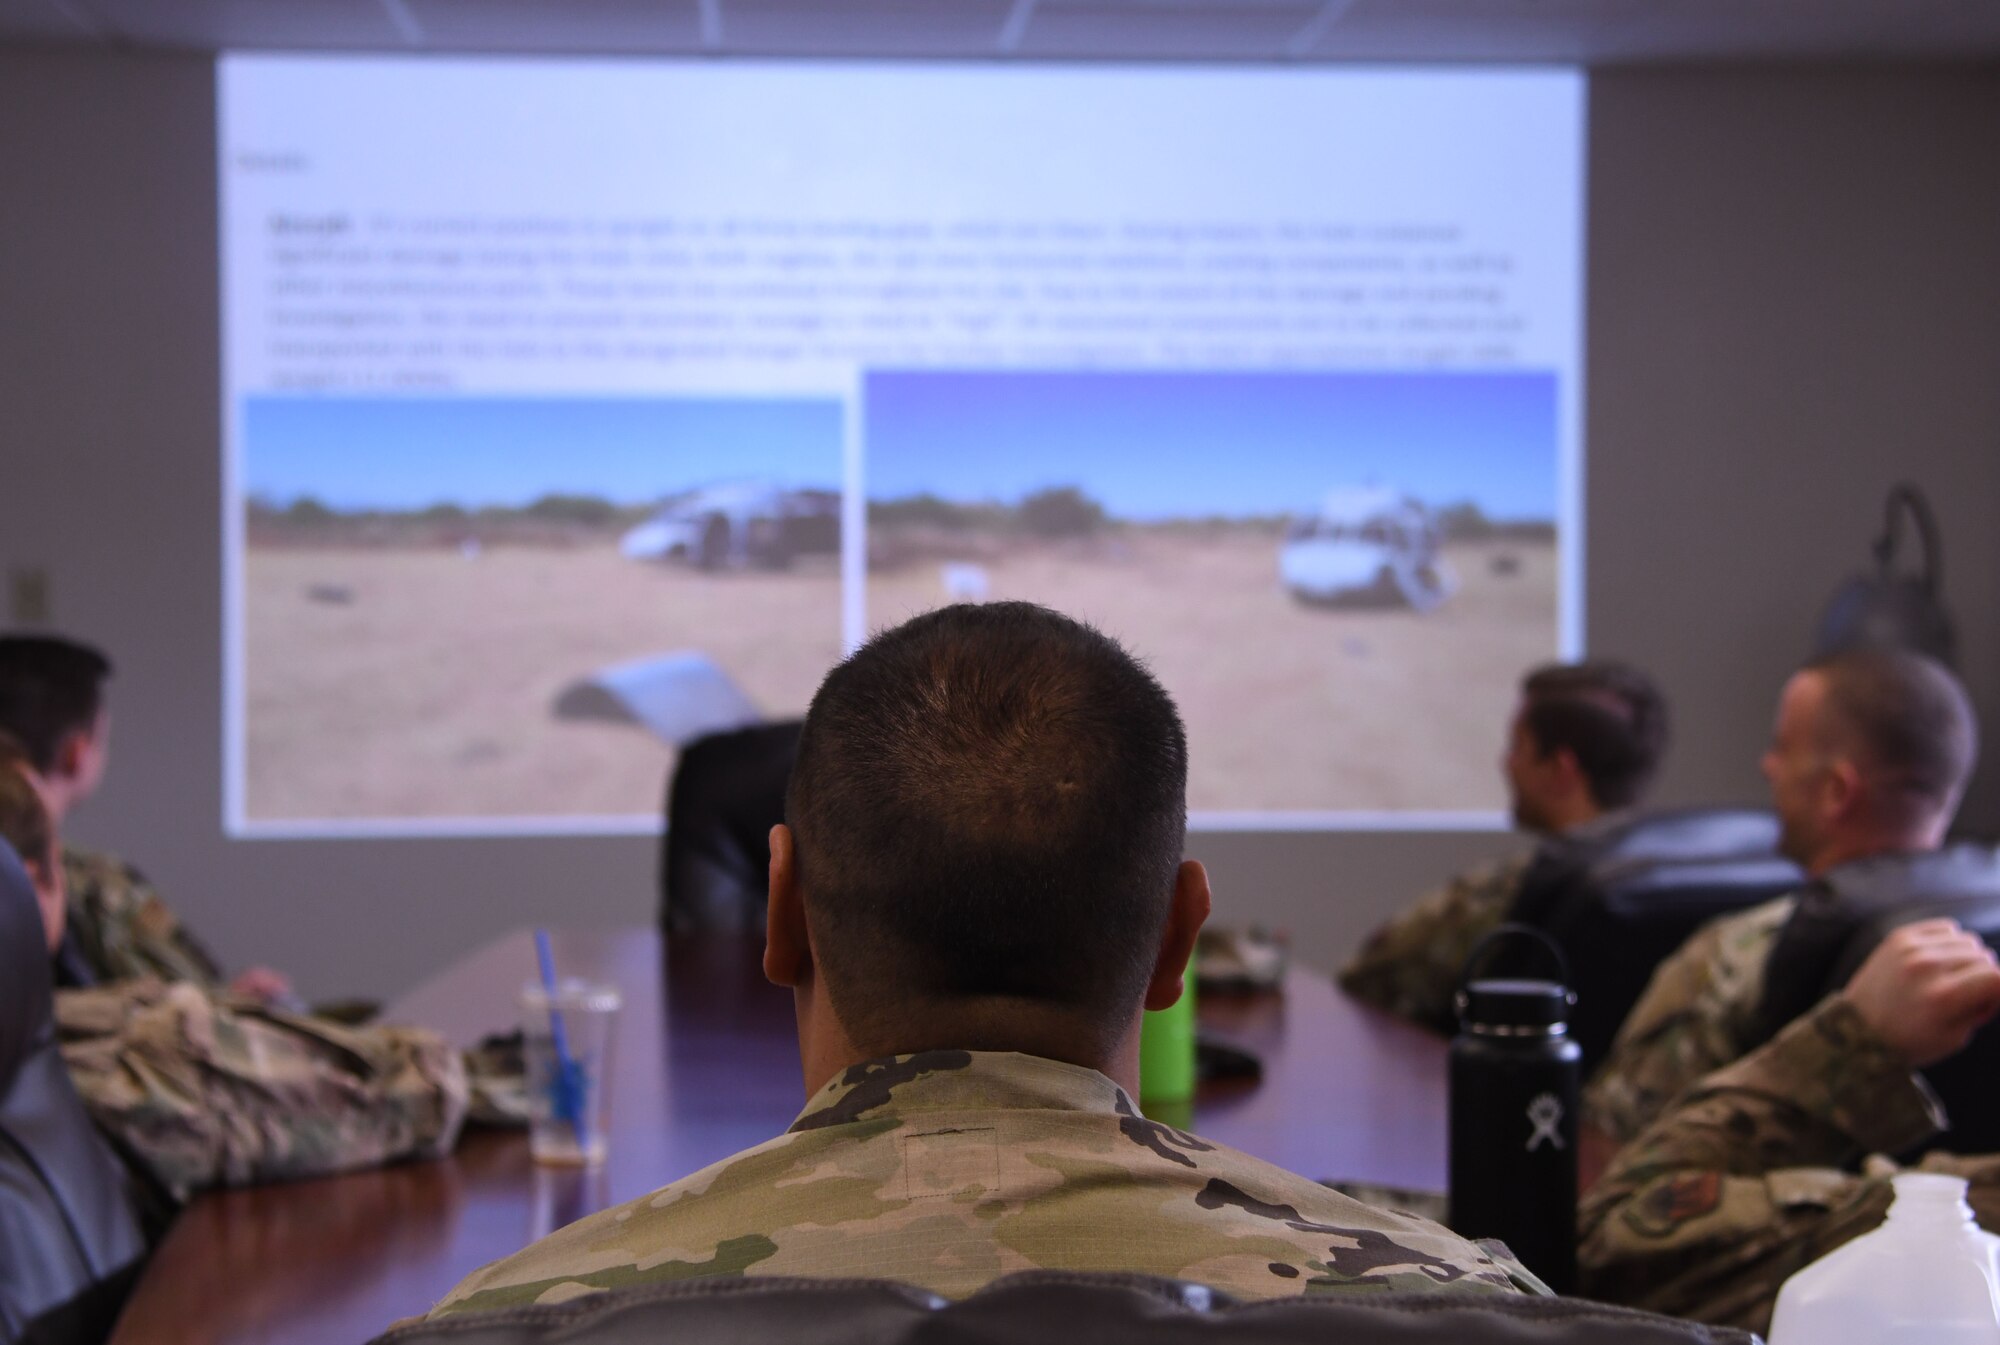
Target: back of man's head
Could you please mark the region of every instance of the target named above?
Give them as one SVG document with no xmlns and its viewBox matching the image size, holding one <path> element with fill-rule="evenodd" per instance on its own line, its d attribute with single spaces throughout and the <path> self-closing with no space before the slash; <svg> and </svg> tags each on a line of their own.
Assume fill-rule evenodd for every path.
<svg viewBox="0 0 2000 1345">
<path fill-rule="evenodd" d="M 98 650 L 80 643 L 54 636 L 0 635 L 0 730 L 12 735 L 25 749 L 35 769 L 45 774 L 54 770 L 64 740 L 69 734 L 94 732 L 103 704 L 103 684 L 112 672 L 110 661 Z"/>
<path fill-rule="evenodd" d="M 1650 785 L 1669 742 L 1669 720 L 1666 700 L 1653 681 L 1636 667 L 1602 658 L 1569 664 L 1550 664 L 1533 669 L 1521 682 L 1522 718 L 1530 737 L 1543 754 L 1565 750 L 1575 757 L 1599 808 L 1614 809 L 1636 806 Z"/>
<path fill-rule="evenodd" d="M 944 607 L 877 636 L 828 675 L 811 703 L 791 778 L 787 807 L 814 954 L 835 1011 L 854 1042 L 879 1054 L 895 1050 L 912 1023 L 972 1002 L 1018 1001 L 1063 1012 L 1104 1045 L 1129 1028 L 1153 968 L 1185 841 L 1186 740 L 1178 711 L 1159 683 L 1116 642 L 1086 625 L 1030 603 Z"/>
<path fill-rule="evenodd" d="M 1821 750 L 1849 758 L 1865 783 L 1878 823 L 1922 828 L 1949 822 L 1978 758 L 1979 732 L 1976 712 L 1958 679 L 1942 665 L 1925 656 L 1907 651 L 1867 649 L 1836 654 L 1807 665 L 1803 671 L 1818 676 L 1824 691 L 1818 725 Z"/>
</svg>

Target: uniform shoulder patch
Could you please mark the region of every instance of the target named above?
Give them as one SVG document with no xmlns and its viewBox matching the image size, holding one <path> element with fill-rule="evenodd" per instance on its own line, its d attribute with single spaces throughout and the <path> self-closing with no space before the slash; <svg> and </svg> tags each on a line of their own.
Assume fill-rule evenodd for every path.
<svg viewBox="0 0 2000 1345">
<path fill-rule="evenodd" d="M 1653 1184 L 1639 1198 L 1628 1205 L 1623 1217 L 1628 1227 L 1642 1237 L 1663 1238 L 1670 1236 L 1685 1223 L 1713 1212 L 1721 1202 L 1722 1175 L 1714 1170 L 1679 1174 Z"/>
</svg>

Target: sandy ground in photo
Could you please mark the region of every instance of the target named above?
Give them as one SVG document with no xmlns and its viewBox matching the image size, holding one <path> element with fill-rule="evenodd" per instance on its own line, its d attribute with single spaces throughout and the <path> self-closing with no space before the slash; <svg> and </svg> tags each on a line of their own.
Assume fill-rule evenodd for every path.
<svg viewBox="0 0 2000 1345">
<path fill-rule="evenodd" d="M 1458 593 L 1434 611 L 1332 610 L 1300 606 L 1277 584 L 1275 540 L 1249 536 L 1187 541 L 1152 533 L 1109 548 L 1098 561 L 1082 563 L 1049 549 L 996 555 L 984 561 L 991 598 L 1035 599 L 1091 621 L 1144 657 L 1179 702 L 1190 734 L 1190 807 L 1197 809 L 1499 809 L 1505 804 L 1497 764 L 1522 670 L 1555 656 L 1557 645 L 1556 551 L 1546 543 L 1480 543 L 1448 547 L 1445 554 L 1462 582 Z M 914 565 L 869 581 L 870 623 L 884 625 L 945 600 L 940 565 Z M 1512 557 L 1516 572 L 1497 574 L 1494 559 Z"/>
<path fill-rule="evenodd" d="M 250 549 L 245 564 L 246 814 L 251 820 L 559 814 L 659 814 L 673 750 L 638 726 L 557 720 L 550 709 L 563 688 L 609 663 L 681 650 L 705 651 L 772 717 L 800 715 L 840 649 L 838 573 L 831 558 L 784 573 L 709 574 L 629 560 L 605 545 L 570 549 L 493 547 L 472 558 L 451 551 Z M 348 602 L 325 602 L 327 590 L 345 590 Z"/>
<path fill-rule="evenodd" d="M 564 687 L 608 663 L 691 648 L 713 656 L 768 716 L 798 715 L 839 651 L 839 581 L 830 560 L 785 573 L 708 574 L 623 559 L 606 544 L 572 549 L 494 548 L 470 559 L 451 551 L 251 549 L 246 556 L 246 805 L 251 820 L 658 813 L 673 752 L 639 727 L 556 720 L 550 709 Z M 1190 805 L 1196 809 L 1500 808 L 1497 762 L 1520 671 L 1556 652 L 1555 549 L 1543 543 L 1486 543 L 1447 550 L 1463 587 L 1436 612 L 1325 610 L 1299 606 L 1276 583 L 1276 541 L 1247 535 L 1193 540 L 1145 534 L 1083 554 L 1063 546 L 1008 548 L 983 560 L 991 597 L 1041 600 L 1099 624 L 1148 660 L 1181 704 L 1191 735 Z M 914 562 L 868 579 L 869 624 L 878 628 L 946 601 L 939 563 Z M 1491 562 L 1504 554 L 1519 568 L 1502 575 Z"/>
</svg>

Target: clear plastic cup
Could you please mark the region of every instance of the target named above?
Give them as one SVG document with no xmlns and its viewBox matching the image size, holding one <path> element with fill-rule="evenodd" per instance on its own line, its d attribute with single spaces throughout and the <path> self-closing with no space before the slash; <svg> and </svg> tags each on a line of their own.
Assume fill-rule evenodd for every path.
<svg viewBox="0 0 2000 1345">
<path fill-rule="evenodd" d="M 531 1198 L 529 1222 L 523 1243 L 535 1242 L 561 1228 L 611 1205 L 608 1170 L 604 1166 L 590 1167 L 535 1164 L 531 1174 Z"/>
<path fill-rule="evenodd" d="M 622 998 L 615 986 L 565 977 L 552 997 L 540 983 L 530 983 L 522 991 L 525 1080 L 528 1101 L 530 1151 L 535 1162 L 564 1166 L 597 1166 L 605 1159 L 614 1026 Z"/>
</svg>

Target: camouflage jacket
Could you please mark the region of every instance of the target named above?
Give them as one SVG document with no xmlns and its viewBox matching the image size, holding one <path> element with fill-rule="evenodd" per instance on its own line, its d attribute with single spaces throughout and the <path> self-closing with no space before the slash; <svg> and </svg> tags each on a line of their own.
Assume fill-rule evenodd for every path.
<svg viewBox="0 0 2000 1345">
<path fill-rule="evenodd" d="M 1793 1272 L 1881 1222 L 1890 1203 L 1893 1163 L 1872 1157 L 1865 1177 L 1847 1167 L 1866 1153 L 1906 1151 L 1935 1133 L 1943 1120 L 1922 1082 L 1880 1042 L 1848 1003 L 1836 995 L 1793 1023 L 1765 1046 L 1703 1079 L 1620 1155 L 1582 1202 L 1579 1225 L 1579 1292 L 1586 1296 L 1764 1332 L 1779 1287 Z M 1933 1153 L 1920 1166 L 1969 1178 L 1971 1203 L 1986 1228 L 2000 1230 L 2000 1155 L 1973 1158 Z"/>
<path fill-rule="evenodd" d="M 1478 942 L 1511 916 L 1522 893 L 1581 861 L 1632 821 L 1631 810 L 1613 810 L 1557 833 L 1543 835 L 1533 850 L 1517 857 L 1476 867 L 1454 878 L 1378 928 L 1336 976 L 1339 984 L 1352 996 L 1438 1031 L 1452 1033 L 1458 1024 L 1452 1000 Z"/>
<path fill-rule="evenodd" d="M 1756 1019 L 1769 952 L 1793 910 L 1795 899 L 1787 897 L 1707 922 L 1659 967 L 1620 1029 L 1610 1051 L 1584 1092 L 1584 1122 L 1621 1144 L 1634 1138 L 1681 1092 L 1703 1076 L 1743 1056 L 1759 1039 Z"/>
<path fill-rule="evenodd" d="M 786 1133 L 632 1202 L 595 1214 L 471 1275 L 434 1308 L 432 1316 L 533 1302 L 550 1303 L 636 1283 L 718 1276 L 886 1277 L 959 1298 L 1004 1274 L 1030 1268 L 1133 1271 L 1183 1277 L 1251 1298 L 1391 1288 L 1505 1293 L 1539 1285 L 1494 1243 L 1482 1248 L 1415 1216 L 1371 1208 L 1301 1177 L 1142 1117 L 1118 1085 L 1094 1070 L 1020 1054 L 935 1051 L 854 1065 L 820 1089 Z"/>
<path fill-rule="evenodd" d="M 1353 996 L 1428 1027 L 1449 1032 L 1455 1020 L 1452 999 L 1474 946 L 1505 919 L 1533 857 L 1525 856 L 1482 866 L 1457 876 L 1378 928 L 1336 976 L 1340 986 Z"/>
<path fill-rule="evenodd" d="M 55 1011 L 60 1047 L 72 1079 L 93 1120 L 179 1200 L 202 1188 L 325 1174 L 450 1150 L 466 1113 L 467 1087 L 463 1059 L 436 1035 L 419 1029 L 384 1027 L 351 1028 L 265 1008 L 248 999 L 214 995 L 194 985 L 145 978 L 55 993 Z"/>
<path fill-rule="evenodd" d="M 185 927 L 140 871 L 112 855 L 66 846 L 63 851 L 68 928 L 85 962 L 100 982 L 147 976 L 192 983 L 210 990 L 222 990 L 225 977 L 209 952 Z"/>
</svg>

